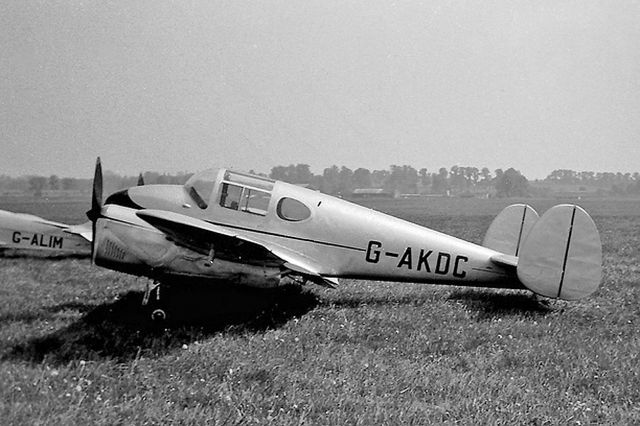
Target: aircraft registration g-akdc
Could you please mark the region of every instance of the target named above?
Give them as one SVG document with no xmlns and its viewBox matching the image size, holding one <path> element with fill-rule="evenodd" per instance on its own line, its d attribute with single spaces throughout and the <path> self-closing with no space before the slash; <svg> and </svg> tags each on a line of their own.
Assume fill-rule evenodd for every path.
<svg viewBox="0 0 640 426">
<path fill-rule="evenodd" d="M 594 222 L 582 208 L 574 205 L 557 205 L 540 217 L 529 205 L 519 204 L 507 207 L 493 221 L 481 246 L 312 190 L 286 183 L 226 169 L 205 171 L 194 175 L 183 185 L 151 185 L 134 187 L 114 193 L 102 202 L 102 172 L 99 158 L 96 165 L 91 211 L 87 213 L 93 225 L 92 260 L 97 265 L 118 271 L 151 278 L 157 285 L 147 289 L 143 303 L 153 302 L 152 318 L 166 318 L 159 286 L 193 282 L 210 283 L 224 282 L 247 286 L 267 288 L 290 284 L 311 282 L 335 288 L 341 278 L 517 289 L 526 289 L 544 297 L 574 300 L 590 295 L 598 288 L 602 276 L 600 238 Z"/>
</svg>

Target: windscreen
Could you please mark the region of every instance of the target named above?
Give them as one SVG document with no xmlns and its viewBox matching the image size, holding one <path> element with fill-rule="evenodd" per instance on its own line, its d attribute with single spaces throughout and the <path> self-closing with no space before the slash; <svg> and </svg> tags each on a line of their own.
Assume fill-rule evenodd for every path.
<svg viewBox="0 0 640 426">
<path fill-rule="evenodd" d="M 209 170 L 194 175 L 186 182 L 185 187 L 189 195 L 199 208 L 206 209 L 212 196 L 213 191 L 217 175 L 217 171 L 213 170 Z"/>
</svg>

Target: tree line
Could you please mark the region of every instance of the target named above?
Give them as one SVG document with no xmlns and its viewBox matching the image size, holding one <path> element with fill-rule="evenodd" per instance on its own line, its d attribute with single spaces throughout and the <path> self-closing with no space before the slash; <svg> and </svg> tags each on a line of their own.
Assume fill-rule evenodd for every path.
<svg viewBox="0 0 640 426">
<path fill-rule="evenodd" d="M 314 174 L 308 164 L 274 166 L 269 174 L 250 172 L 290 183 L 304 185 L 331 195 L 349 196 L 355 189 L 378 188 L 389 194 L 432 194 L 465 195 L 488 194 L 499 197 L 522 197 L 542 194 L 539 188 L 548 185 L 552 187 L 561 185 L 578 187 L 582 190 L 597 190 L 613 194 L 640 194 L 640 173 L 620 173 L 583 171 L 579 172 L 567 169 L 554 170 L 544 179 L 536 181 L 533 187 L 526 177 L 513 168 L 491 170 L 486 167 L 481 168 L 455 165 L 448 168 L 443 167 L 432 171 L 425 168 L 417 169 L 409 165 L 391 165 L 388 169 L 374 170 L 363 168 L 351 169 L 345 166 L 334 165 L 323 170 L 321 174 Z M 29 193 L 39 197 L 47 191 L 65 191 L 82 193 L 91 191 L 92 179 L 61 177 L 56 175 L 12 177 L 0 174 L 0 193 Z M 184 184 L 192 174 L 184 172 L 174 174 L 147 172 L 142 175 L 146 184 Z M 104 174 L 104 185 L 106 193 L 136 185 L 138 176 L 122 176 L 107 170 Z"/>
<path fill-rule="evenodd" d="M 595 188 L 615 194 L 640 194 L 640 172 L 628 173 L 623 173 L 583 171 L 579 172 L 567 169 L 557 169 L 550 173 L 544 180 L 545 183 L 567 185 L 578 185 L 578 186 Z"/>
<path fill-rule="evenodd" d="M 378 188 L 393 194 L 461 194 L 488 193 L 508 197 L 529 195 L 530 189 L 527 178 L 518 171 L 512 168 L 505 170 L 497 169 L 492 173 L 487 167 L 481 168 L 454 165 L 449 169 L 443 167 L 433 172 L 425 168 L 417 169 L 409 165 L 391 165 L 388 169 L 371 171 L 365 168 L 359 168 L 352 170 L 347 167 L 334 165 L 324 169 L 322 174 L 314 175 L 307 164 L 272 167 L 269 177 L 291 183 L 306 185 L 332 195 L 350 195 L 355 189 L 366 188 Z"/>
</svg>

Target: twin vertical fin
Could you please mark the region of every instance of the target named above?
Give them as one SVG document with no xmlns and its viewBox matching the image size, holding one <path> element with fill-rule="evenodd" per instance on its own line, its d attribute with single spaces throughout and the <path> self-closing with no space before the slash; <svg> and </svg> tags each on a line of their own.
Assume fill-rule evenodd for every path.
<svg viewBox="0 0 640 426">
<path fill-rule="evenodd" d="M 518 278 L 525 287 L 541 296 L 569 300 L 576 300 L 590 295 L 599 287 L 602 277 L 602 251 L 600 239 L 596 226 L 586 211 L 575 205 L 559 205 L 549 209 L 541 218 L 529 205 L 515 204 L 504 209 L 496 218 L 487 232 L 483 245 L 501 253 L 492 258 L 494 262 L 516 268 Z"/>
<path fill-rule="evenodd" d="M 599 287 L 602 277 L 602 250 L 599 234 L 593 221 L 586 211 L 578 206 L 565 204 L 556 206 L 547 211 L 534 226 L 522 245 L 518 261 L 517 272 L 518 277 L 525 286 L 536 293 L 548 297 L 569 300 L 576 300 L 590 295 Z"/>
<path fill-rule="evenodd" d="M 514 204 L 507 207 L 494 219 L 487 232 L 483 242 L 483 246 L 510 256 L 518 256 L 522 244 L 539 217 L 537 212 L 531 206 L 524 204 Z"/>
</svg>

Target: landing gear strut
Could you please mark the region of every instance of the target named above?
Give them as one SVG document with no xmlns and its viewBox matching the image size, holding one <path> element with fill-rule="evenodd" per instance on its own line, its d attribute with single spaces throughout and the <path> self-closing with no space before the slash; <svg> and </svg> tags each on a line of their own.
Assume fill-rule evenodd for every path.
<svg viewBox="0 0 640 426">
<path fill-rule="evenodd" d="M 151 317 L 152 321 L 157 322 L 162 322 L 166 320 L 167 316 L 166 309 L 160 304 L 161 296 L 161 284 L 159 281 L 155 281 L 150 285 L 148 281 L 142 303 L 142 306 L 147 307 L 151 313 Z"/>
</svg>

